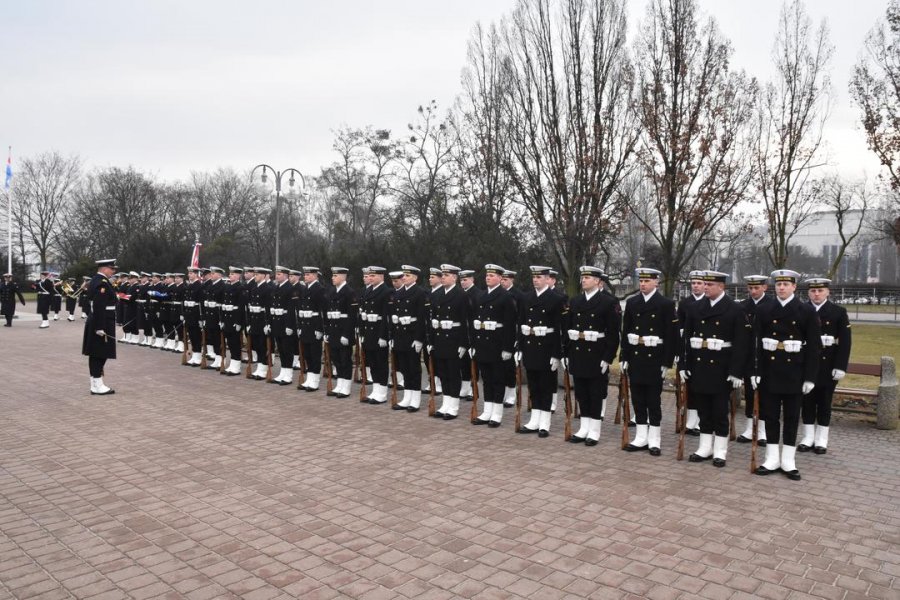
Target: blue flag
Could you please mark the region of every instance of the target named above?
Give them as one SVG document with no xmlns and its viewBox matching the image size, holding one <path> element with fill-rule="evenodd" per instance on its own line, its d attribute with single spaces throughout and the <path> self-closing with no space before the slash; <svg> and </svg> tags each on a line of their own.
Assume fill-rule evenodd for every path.
<svg viewBox="0 0 900 600">
<path fill-rule="evenodd" d="M 5 189 L 9 189 L 13 173 L 12 174 L 11 159 L 11 148 L 9 156 L 8 154 L 8 159 L 5 172 Z"/>
</svg>

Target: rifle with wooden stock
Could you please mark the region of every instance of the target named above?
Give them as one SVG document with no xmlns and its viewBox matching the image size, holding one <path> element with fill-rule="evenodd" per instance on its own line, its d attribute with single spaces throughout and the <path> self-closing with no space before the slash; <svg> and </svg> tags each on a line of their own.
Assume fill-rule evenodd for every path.
<svg viewBox="0 0 900 600">
<path fill-rule="evenodd" d="M 219 370 L 219 374 L 225 374 L 226 359 L 228 352 L 224 334 L 224 330 L 220 329 L 220 337 L 221 359 Z"/>
<path fill-rule="evenodd" d="M 272 340 L 270 335 L 266 335 L 266 351 L 267 369 L 265 378 L 266 382 L 271 382 L 273 377 L 273 361 L 272 344 Z"/>
<path fill-rule="evenodd" d="M 436 411 L 435 400 L 435 376 L 434 371 L 433 356 L 430 351 L 428 354 L 428 368 L 430 388 L 430 394 L 428 408 L 428 416 L 430 417 L 434 415 Z"/>
<path fill-rule="evenodd" d="M 244 335 L 246 342 L 247 366 L 245 376 L 248 380 L 252 378 L 253 362 L 252 347 L 251 338 L 250 334 L 245 332 Z"/>
<path fill-rule="evenodd" d="M 326 340 L 323 346 L 324 350 L 325 364 L 324 366 L 326 370 L 327 378 L 327 382 L 326 391 L 330 394 L 333 390 L 332 371 L 332 367 L 330 355 L 330 345 Z"/>
<path fill-rule="evenodd" d="M 522 382 L 522 378 L 521 365 L 517 364 L 515 369 L 516 383 L 516 412 L 515 417 L 514 430 L 518 431 L 521 427 L 522 390 L 521 392 Z"/>
<path fill-rule="evenodd" d="M 478 387 L 478 373 L 474 357 L 470 361 L 470 375 L 473 392 L 473 396 L 472 405 L 470 413 L 470 422 L 474 423 L 478 416 L 478 402 L 479 398 Z"/>
<path fill-rule="evenodd" d="M 572 413 L 573 415 L 571 396 L 571 388 L 569 378 L 569 372 L 567 366 L 564 370 L 564 392 L 565 414 L 564 439 L 565 441 L 569 441 L 572 435 Z"/>
<path fill-rule="evenodd" d="M 618 387 L 617 407 L 614 419 L 614 424 L 621 424 L 622 407 L 623 391 L 624 371 L 620 369 L 620 379 Z"/>
<path fill-rule="evenodd" d="M 686 425 L 686 409 L 681 405 L 684 399 L 682 393 L 683 383 L 681 378 L 680 371 L 678 364 L 676 362 L 675 369 L 675 407 L 676 411 L 675 416 L 675 433 L 680 434 Z"/>
<path fill-rule="evenodd" d="M 676 419 L 680 421 L 681 426 L 678 432 L 679 437 L 677 446 L 676 457 L 677 460 L 683 460 L 685 441 L 688 398 L 687 386 L 683 384 L 677 387 L 677 404 L 679 408 L 679 412 Z"/>
<path fill-rule="evenodd" d="M 356 350 L 357 356 L 357 360 L 356 364 L 361 374 L 359 396 L 359 402 L 364 403 L 368 402 L 367 393 L 367 380 L 365 362 L 365 351 L 357 336 Z"/>
<path fill-rule="evenodd" d="M 389 357 L 391 365 L 391 375 L 392 389 L 390 405 L 393 407 L 397 405 L 397 394 L 398 388 L 396 354 L 391 346 L 389 353 Z"/>
<path fill-rule="evenodd" d="M 184 349 L 182 355 L 182 359 L 181 364 L 186 366 L 188 359 L 188 355 L 189 339 L 186 333 L 186 325 L 183 321 L 182 326 L 182 336 L 184 340 Z"/>
<path fill-rule="evenodd" d="M 303 349 L 303 345 L 300 339 L 299 330 L 298 331 L 298 352 L 300 368 L 300 374 L 297 386 L 296 385 L 297 389 L 302 389 L 305 382 L 306 376 L 306 370 L 305 359 Z"/>
<path fill-rule="evenodd" d="M 201 335 L 201 358 L 200 369 L 208 369 L 208 363 L 206 351 L 206 330 L 203 325 Z"/>
<path fill-rule="evenodd" d="M 626 372 L 622 370 L 620 377 L 620 401 L 623 406 L 622 433 L 622 441 L 621 445 L 623 449 L 629 444 L 629 438 L 628 425 L 630 421 L 630 392 L 628 376 Z"/>
</svg>

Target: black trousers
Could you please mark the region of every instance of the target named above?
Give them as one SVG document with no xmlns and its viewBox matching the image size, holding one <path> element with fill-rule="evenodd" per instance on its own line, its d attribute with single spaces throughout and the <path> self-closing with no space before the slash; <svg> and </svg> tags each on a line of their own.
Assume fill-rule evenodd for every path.
<svg viewBox="0 0 900 600">
<path fill-rule="evenodd" d="M 635 413 L 635 422 L 638 424 L 648 424 L 652 426 L 659 426 L 662 419 L 661 404 L 662 378 L 659 383 L 649 384 L 630 383 L 631 399 Z"/>
<path fill-rule="evenodd" d="M 47 320 L 51 302 L 49 295 L 39 293 L 37 297 L 37 311 L 41 316 L 43 320 Z"/>
<path fill-rule="evenodd" d="M 471 381 L 471 366 L 472 360 L 467 353 L 460 361 L 460 369 L 461 381 L 467 382 Z"/>
<path fill-rule="evenodd" d="M 318 340 L 311 342 L 301 342 L 302 346 L 302 354 L 305 365 L 305 369 L 307 373 L 320 374 L 322 365 L 322 341 Z"/>
<path fill-rule="evenodd" d="M 476 360 L 478 370 L 482 381 L 483 401 L 491 403 L 502 403 L 505 392 L 505 385 L 506 363 L 514 361 L 499 361 L 485 362 Z"/>
<path fill-rule="evenodd" d="M 225 334 L 225 339 L 227 348 L 230 353 L 230 356 L 232 360 L 240 361 L 242 356 L 242 340 L 241 333 L 233 330 L 233 328 Z"/>
<path fill-rule="evenodd" d="M 351 379 L 353 367 L 353 346 L 344 346 L 338 343 L 337 345 L 333 345 L 329 344 L 329 349 L 332 366 L 336 369 L 337 377 L 343 379 Z"/>
<path fill-rule="evenodd" d="M 795 446 L 801 407 L 801 394 L 778 394 L 764 391 L 761 395 L 761 415 L 765 422 L 767 440 L 769 444 L 778 444 L 782 436 L 784 445 Z M 783 436 L 780 424 L 780 417 L 783 411 Z"/>
<path fill-rule="evenodd" d="M 813 425 L 817 424 L 826 427 L 830 425 L 833 395 L 837 382 L 831 381 L 828 385 L 824 386 L 817 385 L 809 394 L 803 396 L 802 403 L 802 423 L 809 425 Z"/>
<path fill-rule="evenodd" d="M 398 371 L 403 375 L 404 388 L 408 390 L 421 391 L 422 366 L 419 353 L 413 350 L 407 351 L 394 351 Z"/>
<path fill-rule="evenodd" d="M 77 298 L 66 297 L 65 304 L 67 312 L 74 315 L 76 310 L 77 302 Z"/>
<path fill-rule="evenodd" d="M 700 421 L 699 429 L 701 433 L 712 434 L 725 437 L 729 435 L 730 397 L 730 392 L 726 391 L 714 394 L 704 394 L 692 392 L 689 395 L 692 405 L 698 410 Z"/>
<path fill-rule="evenodd" d="M 57 313 L 60 312 L 62 305 L 62 297 L 55 295 L 51 297 L 51 303 L 53 312 Z"/>
<path fill-rule="evenodd" d="M 753 417 L 753 405 L 754 391 L 748 378 L 745 378 L 743 387 L 744 393 L 745 411 L 745 415 L 748 419 Z"/>
<path fill-rule="evenodd" d="M 552 406 L 552 396 L 557 388 L 557 372 L 548 369 L 526 369 L 528 390 L 531 400 L 532 409 L 550 411 Z"/>
<path fill-rule="evenodd" d="M 213 351 L 216 355 L 220 355 L 224 352 L 221 346 L 221 331 L 217 322 L 213 325 L 207 325 L 206 330 L 206 343 L 213 346 Z"/>
<path fill-rule="evenodd" d="M 433 360 L 435 372 L 435 376 L 441 379 L 442 390 L 445 397 L 459 398 L 461 384 L 461 373 L 460 360 L 455 354 L 448 358 L 439 358 L 433 355 Z"/>
<path fill-rule="evenodd" d="M 386 386 L 388 382 L 389 369 L 388 366 L 388 348 L 378 348 L 361 348 L 364 354 L 365 366 L 371 370 L 371 375 L 373 383 Z"/>
<path fill-rule="evenodd" d="M 594 377 L 573 377 L 575 397 L 578 403 L 582 417 L 594 419 L 600 419 L 602 415 L 603 404 L 608 394 L 609 373 Z"/>
<path fill-rule="evenodd" d="M 266 348 L 266 336 L 262 334 L 251 334 L 251 350 L 256 352 L 257 356 L 257 362 L 263 363 L 267 363 L 268 360 Z M 252 355 L 248 358 L 252 360 Z"/>
<path fill-rule="evenodd" d="M 89 368 L 90 376 L 96 378 L 102 377 L 105 364 L 107 360 L 106 358 L 101 358 L 89 357 Z"/>
<path fill-rule="evenodd" d="M 166 332 L 164 323 L 158 314 L 153 316 L 153 327 L 154 333 L 157 338 L 164 338 Z"/>
<path fill-rule="evenodd" d="M 176 340 L 180 339 L 181 335 L 180 331 L 182 327 L 180 320 L 173 320 L 166 324 L 166 339 Z"/>
<path fill-rule="evenodd" d="M 516 387 L 516 370 L 515 361 L 512 360 L 503 362 L 504 368 L 504 381 L 505 387 Z"/>
<path fill-rule="evenodd" d="M 190 340 L 190 344 L 192 352 L 205 352 L 205 350 L 202 346 L 202 333 L 199 325 L 187 325 L 187 333 Z"/>
<path fill-rule="evenodd" d="M 294 353 L 296 352 L 297 346 L 297 337 L 292 335 L 290 336 L 280 336 L 276 338 L 281 367 L 288 369 L 292 369 Z"/>
</svg>

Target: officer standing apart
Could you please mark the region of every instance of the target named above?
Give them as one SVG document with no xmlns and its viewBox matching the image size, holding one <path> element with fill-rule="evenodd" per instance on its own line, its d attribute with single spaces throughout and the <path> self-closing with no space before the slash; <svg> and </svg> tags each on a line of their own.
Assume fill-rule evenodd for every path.
<svg viewBox="0 0 900 600">
<path fill-rule="evenodd" d="M 602 270 L 592 266 L 582 266 L 580 270 L 582 293 L 572 299 L 569 309 L 566 327 L 567 331 L 563 341 L 566 347 L 566 366 L 573 376 L 575 396 L 581 411 L 579 430 L 570 438 L 570 442 L 594 446 L 599 442 L 609 383 L 609 366 L 615 359 L 620 341 L 621 309 L 618 300 L 609 294 L 602 293 Z"/>
<path fill-rule="evenodd" d="M 680 367 L 682 380 L 688 385 L 690 402 L 699 411 L 700 444 L 698 450 L 689 457 L 690 462 L 703 462 L 713 457 L 713 466 L 724 467 L 726 463 L 729 429 L 730 395 L 742 386 L 746 364 L 747 341 L 750 336 L 749 326 L 744 309 L 725 293 L 727 274 L 714 271 L 705 271 L 702 276 L 705 283 L 705 298 L 693 304 L 686 310 L 683 331 L 686 342 Z"/>
<path fill-rule="evenodd" d="M 831 280 L 823 278 L 807 279 L 809 298 L 818 315 L 821 331 L 822 351 L 815 388 L 803 398 L 802 410 L 803 436 L 796 450 L 807 453 L 811 448 L 815 454 L 825 454 L 827 450 L 833 393 L 838 381 L 846 375 L 851 349 L 851 328 L 846 308 L 829 301 Z"/>
<path fill-rule="evenodd" d="M 15 300 L 17 296 L 23 306 L 25 306 L 25 301 L 23 296 L 19 290 L 18 286 L 13 280 L 13 276 L 10 272 L 3 275 L 3 281 L 0 285 L 0 312 L 6 319 L 5 327 L 11 327 L 13 318 L 15 313 Z"/>
<path fill-rule="evenodd" d="M 754 472 L 759 475 L 767 475 L 780 471 L 792 480 L 800 480 L 801 476 L 795 464 L 796 438 L 802 398 L 814 389 L 821 355 L 821 332 L 815 309 L 795 296 L 799 272 L 781 268 L 770 275 L 775 281 L 776 301 L 757 313 L 758 354 L 756 371 L 751 380 L 752 385 L 760 389 L 762 418 L 766 421 L 767 442 L 765 462 Z M 784 420 L 783 432 L 780 421 L 782 411 Z M 779 450 L 779 441 L 783 436 L 783 448 Z"/>
<path fill-rule="evenodd" d="M 640 293 L 627 299 L 623 320 L 623 333 L 620 358 L 622 371 L 629 377 L 632 404 L 635 410 L 636 428 L 635 439 L 624 448 L 630 452 L 648 450 L 652 456 L 660 456 L 661 391 L 667 371 L 673 364 L 678 338 L 676 309 L 672 300 L 661 295 L 658 291 L 660 271 L 649 268 L 638 268 L 637 272 Z"/>
<path fill-rule="evenodd" d="M 115 320 L 117 299 L 109 278 L 116 271 L 115 258 L 95 261 L 99 272 L 93 276 L 85 294 L 91 304 L 91 311 L 86 320 L 83 338 L 82 354 L 88 357 L 91 388 L 91 395 L 107 395 L 115 392 L 103 383 L 103 371 L 107 359 L 116 359 L 116 324 Z"/>
</svg>

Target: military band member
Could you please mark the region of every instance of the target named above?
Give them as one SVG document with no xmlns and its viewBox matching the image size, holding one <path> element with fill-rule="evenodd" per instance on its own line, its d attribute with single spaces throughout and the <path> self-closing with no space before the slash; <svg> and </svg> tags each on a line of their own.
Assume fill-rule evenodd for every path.
<svg viewBox="0 0 900 600">
<path fill-rule="evenodd" d="M 726 463 L 729 431 L 730 395 L 742 386 L 747 360 L 747 341 L 750 337 L 750 326 L 743 308 L 724 292 L 727 274 L 715 271 L 705 271 L 702 275 L 705 285 L 705 298 L 694 303 L 685 310 L 683 333 L 685 343 L 679 369 L 684 384 L 688 386 L 690 403 L 698 408 L 700 420 L 700 441 L 698 450 L 689 457 L 690 462 L 702 462 L 712 458 L 714 467 L 724 467 Z"/>
<path fill-rule="evenodd" d="M 0 312 L 6 320 L 5 327 L 11 327 L 15 312 L 16 296 L 24 307 L 26 303 L 23 296 L 19 289 L 18 284 L 14 281 L 12 273 L 7 273 L 3 275 L 3 281 L 0 285 Z"/>
<path fill-rule="evenodd" d="M 551 268 L 544 266 L 530 266 L 534 290 L 525 295 L 518 309 L 518 343 L 517 362 L 523 365 L 527 374 L 528 392 L 531 399 L 532 409 L 529 422 L 517 430 L 517 433 L 538 433 L 539 437 L 548 437 L 551 423 L 552 396 L 556 392 L 558 379 L 557 373 L 561 365 L 562 352 L 561 335 L 562 326 L 567 316 L 566 298 L 551 288 Z"/>
<path fill-rule="evenodd" d="M 51 278 L 53 285 L 51 299 L 51 309 L 54 313 L 53 320 L 58 322 L 59 318 L 59 313 L 62 308 L 62 292 L 61 288 L 62 282 L 59 278 L 59 274 L 51 271 Z"/>
<path fill-rule="evenodd" d="M 271 336 L 277 348 L 280 362 L 279 374 L 272 379 L 271 383 L 282 385 L 290 385 L 293 381 L 293 357 L 297 348 L 295 334 L 297 328 L 295 308 L 295 299 L 296 291 L 289 281 L 290 269 L 276 264 L 274 271 L 275 280 L 271 288 L 268 310 L 269 317 L 267 334 Z"/>
<path fill-rule="evenodd" d="M 117 298 L 109 279 L 116 269 L 115 259 L 96 260 L 98 272 L 93 276 L 86 292 L 91 305 L 91 311 L 85 322 L 82 350 L 83 355 L 88 356 L 91 390 L 91 395 L 107 395 L 115 392 L 103 382 L 103 371 L 107 359 L 116 359 L 116 329 L 115 318 Z"/>
<path fill-rule="evenodd" d="M 65 283 L 62 287 L 63 293 L 65 297 L 65 304 L 66 312 L 68 313 L 67 320 L 71 322 L 75 320 L 75 314 L 77 306 L 77 297 L 75 293 L 76 278 L 70 277 L 66 279 Z"/>
<path fill-rule="evenodd" d="M 84 293 L 86 290 L 89 282 L 91 278 L 88 276 L 83 276 L 81 285 L 79 288 L 77 293 L 78 297 L 78 306 L 81 310 L 81 319 L 85 321 L 89 308 L 89 304 Z"/>
<path fill-rule="evenodd" d="M 687 316 L 686 312 L 689 307 L 705 298 L 705 284 L 703 279 L 704 271 L 700 270 L 693 270 L 689 274 L 690 295 L 684 298 L 679 300 L 677 307 L 677 313 L 682 341 L 678 347 L 678 351 L 676 355 L 676 362 L 680 362 L 681 358 L 681 352 L 686 342 L 684 336 L 684 325 Z M 699 416 L 698 411 L 690 401 L 690 394 L 688 400 L 691 405 L 687 408 L 686 429 L 686 434 L 694 436 L 699 436 L 700 432 L 699 427 Z"/>
<path fill-rule="evenodd" d="M 677 317 L 674 302 L 658 293 L 660 270 L 640 267 L 637 271 L 640 293 L 627 299 L 624 313 L 620 360 L 622 370 L 629 378 L 631 397 L 635 412 L 636 432 L 634 440 L 624 448 L 630 452 L 648 450 L 652 456 L 659 456 L 661 452 L 661 398 L 662 386 L 668 369 L 673 365 L 678 343 Z"/>
<path fill-rule="evenodd" d="M 504 376 L 505 389 L 504 400 L 504 405 L 510 407 L 515 405 L 516 395 L 516 367 L 514 361 L 504 364 L 505 373 Z M 518 315 L 518 308 L 524 295 L 521 289 L 515 286 L 516 271 L 505 269 L 502 276 L 501 284 L 512 298 Z"/>
<path fill-rule="evenodd" d="M 383 404 L 387 399 L 389 369 L 388 354 L 388 341 L 390 337 L 388 329 L 388 301 L 393 289 L 384 284 L 386 268 L 378 266 L 368 266 L 368 276 L 369 285 L 359 300 L 359 319 L 358 324 L 359 340 L 367 371 L 371 373 L 371 377 L 373 382 L 371 392 L 367 399 L 370 404 Z"/>
<path fill-rule="evenodd" d="M 393 300 L 391 315 L 391 341 L 396 362 L 398 376 L 403 375 L 404 391 L 402 400 L 392 407 L 396 410 L 406 410 L 413 413 L 420 409 L 422 371 L 421 354 L 426 341 L 430 304 L 428 292 L 417 284 L 420 269 L 411 265 L 402 265 L 401 269 L 403 286 L 397 290 Z"/>
<path fill-rule="evenodd" d="M 49 327 L 49 313 L 51 308 L 52 298 L 54 291 L 53 283 L 49 271 L 41 271 L 40 278 L 35 287 L 37 295 L 37 311 L 41 316 L 41 323 L 39 328 L 44 329 Z"/>
<path fill-rule="evenodd" d="M 601 269 L 591 266 L 582 266 L 580 270 L 582 293 L 571 300 L 565 325 L 566 335 L 563 339 L 566 357 L 566 366 L 573 377 L 575 397 L 579 405 L 581 414 L 579 430 L 568 441 L 593 446 L 599 442 L 609 383 L 609 368 L 615 359 L 620 342 L 621 308 L 617 298 L 602 292 L 603 284 Z"/>
<path fill-rule="evenodd" d="M 460 271 L 459 278 L 459 283 L 460 287 L 466 294 L 469 300 L 470 306 L 470 315 L 473 315 L 483 292 L 475 284 L 475 271 L 466 269 Z M 472 400 L 473 394 L 471 377 L 472 365 L 472 360 L 470 356 L 466 354 L 461 361 L 461 383 L 460 398 L 464 400 Z"/>
<path fill-rule="evenodd" d="M 846 308 L 829 301 L 831 280 L 824 278 L 807 279 L 809 301 L 817 313 L 821 330 L 821 343 L 822 347 L 816 384 L 812 391 L 803 397 L 802 410 L 803 436 L 796 449 L 801 452 L 807 452 L 812 449 L 815 454 L 825 454 L 827 450 L 833 393 L 838 382 L 846 375 L 851 349 L 851 328 Z"/>
<path fill-rule="evenodd" d="M 429 310 L 428 323 L 426 323 L 427 336 L 430 340 L 431 331 L 430 324 L 434 307 L 435 300 L 443 294 L 444 290 L 442 283 L 442 273 L 440 268 L 434 267 L 429 268 L 429 275 L 428 282 L 430 291 L 427 291 L 429 302 Z M 439 376 L 435 373 L 433 376 L 435 384 L 434 395 L 442 395 L 442 385 Z M 431 344 L 427 344 L 423 354 L 424 363 L 427 365 L 432 361 L 430 360 L 431 352 L 427 346 Z M 426 379 L 426 384 L 423 393 L 431 393 L 430 380 L 430 375 Z"/>
<path fill-rule="evenodd" d="M 328 309 L 325 289 L 319 278 L 320 272 L 317 266 L 304 266 L 302 270 L 305 284 L 305 288 L 300 295 L 298 303 L 298 319 L 299 337 L 306 374 L 306 378 L 302 386 L 304 390 L 309 392 L 318 390 L 321 378 L 324 326 L 324 315 Z"/>
<path fill-rule="evenodd" d="M 781 268 L 770 275 L 775 282 L 776 300 L 768 306 L 757 310 L 758 341 L 756 350 L 759 354 L 755 373 L 752 377 L 751 383 L 760 389 L 762 418 L 765 419 L 768 441 L 764 463 L 756 469 L 756 474 L 766 475 L 780 471 L 792 480 L 801 480 L 801 475 L 795 464 L 796 438 L 802 398 L 813 390 L 817 379 L 821 350 L 821 331 L 815 309 L 795 296 L 799 272 Z M 784 423 L 783 432 L 780 426 L 782 410 Z M 779 441 L 783 441 L 783 448 L 779 449 Z"/>
<path fill-rule="evenodd" d="M 334 288 L 327 300 L 325 343 L 329 343 L 329 352 L 332 365 L 336 373 L 337 382 L 331 394 L 339 398 L 347 398 L 350 394 L 352 371 L 352 348 L 358 316 L 358 302 L 356 292 L 347 284 L 348 269 L 344 267 L 332 267 L 332 284 Z"/>
<path fill-rule="evenodd" d="M 443 387 L 443 397 L 441 406 L 432 416 L 446 420 L 452 420 L 458 416 L 460 399 L 462 358 L 467 355 L 470 337 L 469 330 L 471 308 L 468 297 L 458 284 L 459 267 L 449 264 L 441 264 L 442 291 L 431 298 L 431 324 L 429 343 L 436 374 L 441 380 Z"/>
<path fill-rule="evenodd" d="M 746 313 L 751 329 L 751 334 L 748 341 L 747 364 L 745 369 L 744 386 L 745 415 L 746 421 L 744 432 L 735 440 L 739 443 L 750 443 L 752 439 L 754 391 L 752 387 L 750 378 L 755 373 L 758 356 L 756 350 L 758 331 L 756 324 L 756 314 L 758 309 L 767 307 L 771 303 L 776 302 L 772 296 L 767 295 L 768 281 L 768 275 L 751 275 L 743 277 L 748 293 L 748 297 L 739 303 Z M 757 443 L 764 447 L 767 443 L 765 421 L 759 418 L 757 432 Z"/>
<path fill-rule="evenodd" d="M 486 264 L 485 269 L 486 291 L 478 294 L 473 298 L 472 343 L 472 358 L 476 363 L 482 382 L 484 407 L 482 412 L 472 423 L 476 425 L 486 424 L 494 429 L 502 424 L 503 404 L 507 363 L 513 363 L 517 318 L 515 303 L 511 296 L 501 285 L 503 268 L 495 264 Z"/>
<path fill-rule="evenodd" d="M 243 280 L 244 269 L 230 265 L 228 279 L 223 291 L 220 312 L 222 333 L 225 340 L 224 356 L 230 357 L 222 373 L 229 376 L 238 376 L 241 372 L 242 342 L 242 333 L 245 319 L 246 307 L 246 290 Z"/>
<path fill-rule="evenodd" d="M 251 339 L 251 359 L 256 365 L 251 375 L 253 379 L 264 380 L 267 373 L 267 365 L 268 357 L 266 340 L 269 330 L 267 319 L 271 293 L 271 283 L 269 279 L 270 269 L 262 267 L 254 267 L 255 278 L 253 284 L 248 286 L 248 320 L 247 333 Z"/>
</svg>

